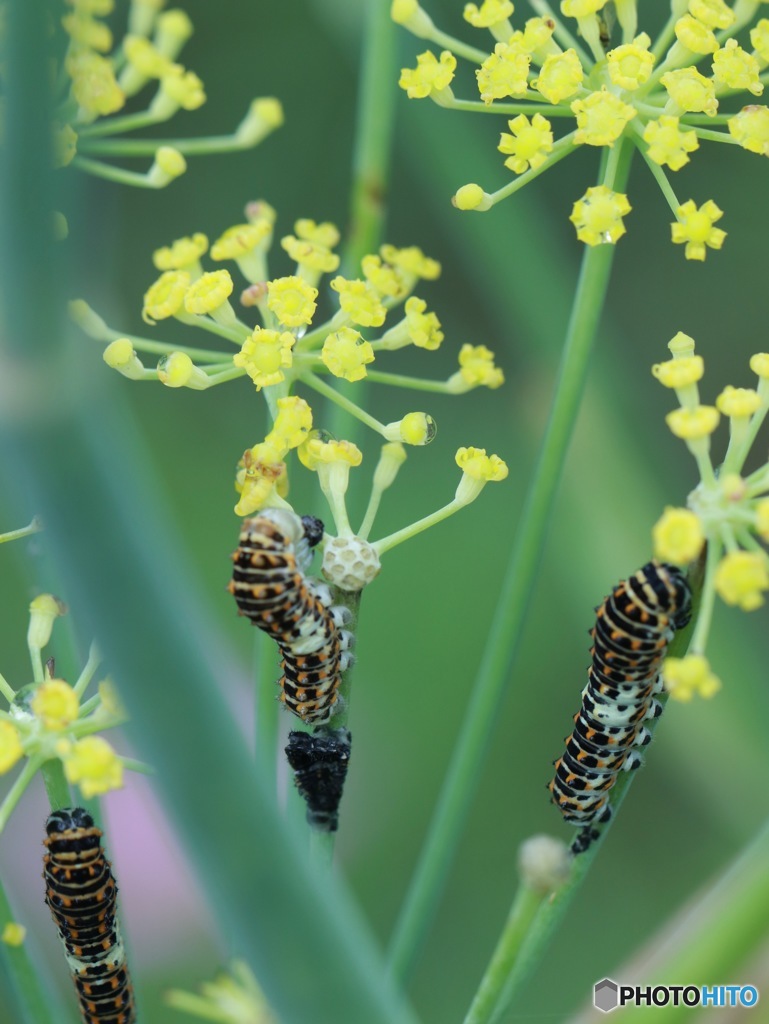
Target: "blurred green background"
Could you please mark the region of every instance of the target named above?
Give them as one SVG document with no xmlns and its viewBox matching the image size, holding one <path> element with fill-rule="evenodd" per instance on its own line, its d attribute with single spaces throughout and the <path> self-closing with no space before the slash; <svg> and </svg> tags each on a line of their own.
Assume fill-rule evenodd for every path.
<svg viewBox="0 0 769 1024">
<path fill-rule="evenodd" d="M 504 389 L 449 399 L 371 387 L 367 407 L 386 423 L 420 406 L 435 415 L 439 434 L 430 448 L 411 451 L 395 487 L 387 494 L 373 535 L 385 535 L 448 501 L 459 477 L 452 457 L 458 445 L 481 445 L 507 459 L 511 475 L 468 510 L 386 556 L 382 575 L 363 597 L 351 722 L 353 751 L 338 843 L 338 862 L 380 941 L 387 941 L 425 833 L 466 706 L 544 425 L 581 253 L 568 218 L 572 204 L 596 178 L 596 155 L 580 152 L 486 215 L 460 214 L 448 202 L 458 185 L 477 180 L 490 192 L 508 180 L 496 147 L 503 119 L 447 112 L 399 93 L 387 241 L 418 246 L 444 264 L 442 278 L 417 290 L 441 319 L 447 339 L 438 354 L 405 350 L 382 358 L 382 369 L 442 378 L 453 372 L 461 343 L 488 344 L 508 378 Z M 681 199 L 714 199 L 725 211 L 726 246 L 700 266 L 669 242 L 670 212 L 639 159 L 630 178 L 628 232 L 619 245 L 603 326 L 522 645 L 468 825 L 439 912 L 414 974 L 411 995 L 425 1022 L 461 1020 L 501 927 L 514 889 L 516 848 L 529 834 L 545 832 L 572 839 L 544 789 L 577 705 L 587 662 L 592 611 L 612 585 L 650 557 L 650 528 L 666 504 L 682 504 L 696 481 L 694 462 L 663 424 L 672 400 L 648 372 L 676 330 L 692 334 L 707 364 L 702 399 L 710 403 L 726 383 L 750 387 L 749 355 L 766 348 L 767 163 L 734 147 L 705 144 L 673 182 Z M 181 58 L 204 79 L 209 101 L 199 112 L 177 115 L 170 134 L 220 134 L 234 129 L 254 95 L 276 95 L 285 106 L 286 125 L 250 153 L 190 159 L 188 174 L 163 192 L 139 191 L 87 179 L 85 217 L 69 221 L 79 292 L 117 328 L 142 334 L 141 296 L 154 277 L 151 251 L 183 235 L 202 230 L 212 238 L 240 219 L 245 202 L 264 197 L 278 210 L 277 239 L 301 216 L 346 224 L 363 10 L 340 0 L 278 4 L 253 0 L 185 0 L 196 29 Z M 710 654 L 725 688 L 712 702 L 670 707 L 611 836 L 538 974 L 509 1019 L 562 1021 L 589 997 L 594 980 L 611 973 L 742 847 L 768 815 L 765 727 L 768 714 L 765 608 L 748 617 L 719 605 Z M 136 446 L 150 460 L 215 626 L 227 635 L 234 659 L 248 664 L 253 637 L 224 590 L 237 533 L 232 482 L 236 458 L 265 432 L 264 405 L 244 379 L 202 394 L 125 381 L 102 366 L 100 345 L 83 338 L 80 373 L 129 415 Z M 163 987 L 194 984 L 230 955 L 226 936 L 217 936 L 145 779 L 128 778 L 126 790 L 104 802 L 146 1020 L 171 1020 L 155 1000 Z M 44 906 L 34 850 L 47 809 L 40 786 L 0 843 L 2 874 L 56 984 L 66 993 L 69 983 Z M 24 640 L 28 599 L 46 579 L 44 536 L 0 549 L 3 603 L 0 621 L 0 671 L 17 686 L 28 680 Z M 363 467 L 352 474 L 353 521 L 363 513 L 379 441 L 365 434 Z M 151 885 L 153 858 L 167 857 L 180 871 L 166 904 Z M 330 519 L 319 491 L 298 476 L 292 495 L 296 508 Z M 446 29 L 469 39 L 459 3 L 427 8 Z M 28 511 L 9 492 L 0 496 L 0 529 L 15 528 Z M 399 31 L 399 68 L 425 47 Z M 659 25 L 665 4 L 643 4 L 642 27 Z M 155 336 L 190 340 L 180 325 L 162 325 Z M 290 272 L 276 244 L 271 273 Z M 725 446 L 724 428 L 715 440 L 715 461 Z"/>
</svg>

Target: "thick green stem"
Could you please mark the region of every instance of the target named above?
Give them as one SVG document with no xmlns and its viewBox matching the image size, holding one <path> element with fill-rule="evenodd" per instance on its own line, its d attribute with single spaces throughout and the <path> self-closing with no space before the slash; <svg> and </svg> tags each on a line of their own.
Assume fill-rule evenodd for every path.
<svg viewBox="0 0 769 1024">
<path fill-rule="evenodd" d="M 464 1024 L 487 1024 L 492 1020 L 521 944 L 546 893 L 534 890 L 525 885 L 521 885 L 517 892 L 504 928 L 477 992 L 465 1018 Z"/>
<path fill-rule="evenodd" d="M 26 1024 L 56 1024 L 57 1019 L 52 1001 L 42 978 L 38 975 L 26 944 L 13 946 L 3 942 L 0 947 L 2 957 L 15 997 L 20 1018 Z M 16 920 L 3 885 L 0 881 L 0 935 L 6 926 Z"/>
<path fill-rule="evenodd" d="M 434 816 L 392 940 L 390 952 L 391 971 L 398 978 L 406 977 L 436 908 L 483 765 L 493 726 L 521 637 L 559 481 L 585 383 L 589 361 L 608 287 L 615 246 L 586 247 L 549 422 L 500 595 L 486 650 L 474 686 L 473 695 Z M 621 192 L 627 180 L 633 146 L 625 142 L 612 187 Z"/>
<path fill-rule="evenodd" d="M 343 253 L 342 272 L 352 279 L 359 276 L 361 258 L 368 253 L 375 252 L 381 242 L 386 213 L 386 202 L 394 121 L 397 77 L 394 42 L 395 26 L 390 16 L 390 0 L 369 0 L 363 52 L 353 163 L 349 234 Z M 360 428 L 344 409 L 334 408 L 331 412 L 329 427 L 333 435 L 355 441 Z"/>
</svg>

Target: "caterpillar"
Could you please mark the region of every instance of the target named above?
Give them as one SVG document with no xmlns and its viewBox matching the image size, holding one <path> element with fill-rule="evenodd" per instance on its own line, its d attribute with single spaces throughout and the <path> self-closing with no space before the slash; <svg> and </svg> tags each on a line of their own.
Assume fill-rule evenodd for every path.
<svg viewBox="0 0 769 1024">
<path fill-rule="evenodd" d="M 118 924 L 116 903 L 117 889 L 110 863 L 105 857 L 100 842 L 102 833 L 94 824 L 92 817 L 81 807 L 57 810 L 47 819 L 43 876 L 46 883 L 46 901 L 65 947 L 65 954 L 77 991 L 84 1024 L 134 1024 L 136 1019 L 133 992 Z"/>
<path fill-rule="evenodd" d="M 582 692 L 582 707 L 574 717 L 575 727 L 566 739 L 566 752 L 555 762 L 555 775 L 547 787 L 566 821 L 583 829 L 571 848 L 576 853 L 584 851 L 598 834 L 591 825 L 608 821 L 612 811 L 607 793 L 614 786 L 619 772 L 637 769 L 643 763 L 637 749 L 649 743 L 652 735 L 643 723 L 659 716 L 663 707 L 653 696 L 663 689 L 660 670 L 674 632 L 686 626 L 691 616 L 691 591 L 682 571 L 674 566 L 651 561 L 618 585 L 597 609 L 596 623 L 590 632 L 593 643 L 587 683 Z"/>
<path fill-rule="evenodd" d="M 332 605 L 330 588 L 306 575 L 312 549 L 323 537 L 323 523 L 314 517 L 301 518 L 287 509 L 270 508 L 242 522 L 238 550 L 233 554 L 234 572 L 228 590 L 235 598 L 240 613 L 277 641 L 282 657 L 282 676 L 279 681 L 280 699 L 290 711 L 308 724 L 322 724 L 334 713 L 342 673 L 351 662 L 352 635 L 341 627 L 351 619 L 350 611 L 342 605 Z"/>
<path fill-rule="evenodd" d="M 332 832 L 338 829 L 338 811 L 348 767 L 351 747 L 351 733 L 345 728 L 336 729 L 322 726 L 313 734 L 291 730 L 285 751 L 289 764 L 293 770 L 296 786 L 307 805 L 307 822 L 320 831 Z"/>
</svg>

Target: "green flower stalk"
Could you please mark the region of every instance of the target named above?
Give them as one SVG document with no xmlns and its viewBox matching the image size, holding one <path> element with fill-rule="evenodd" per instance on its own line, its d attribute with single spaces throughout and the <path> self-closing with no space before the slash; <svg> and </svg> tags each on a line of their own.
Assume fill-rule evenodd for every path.
<svg viewBox="0 0 769 1024">
<path fill-rule="evenodd" d="M 60 21 L 67 39 L 56 76 L 56 121 L 54 125 L 54 162 L 57 167 L 72 165 L 102 178 L 138 187 L 163 188 L 186 171 L 185 156 L 247 149 L 255 146 L 284 122 L 280 101 L 267 97 L 255 99 L 241 123 L 232 134 L 205 138 L 125 139 L 124 134 L 171 120 L 179 109 L 190 111 L 200 108 L 207 101 L 201 78 L 176 61 L 194 27 L 183 9 L 162 10 L 165 1 L 131 0 L 126 31 L 118 42 L 104 19 L 114 12 L 114 0 L 69 0 L 70 11 Z M 147 172 L 132 171 L 100 158 L 117 157 L 152 157 L 153 161 Z M 152 97 L 144 109 L 126 114 L 125 109 L 136 95 L 153 89 Z"/>
<path fill-rule="evenodd" d="M 705 653 L 717 596 L 726 603 L 750 612 L 763 605 L 765 592 L 769 589 L 769 557 L 764 547 L 769 541 L 769 463 L 744 476 L 743 468 L 759 429 L 769 410 L 769 355 L 760 352 L 750 359 L 750 367 L 758 378 L 755 388 L 724 387 L 713 407 L 700 403 L 698 383 L 704 374 L 704 360 L 696 354 L 694 340 L 680 331 L 669 343 L 672 359 L 654 366 L 653 373 L 664 386 L 674 391 L 680 404 L 666 419 L 673 434 L 685 442 L 697 464 L 701 481 L 688 497 L 688 508 L 668 508 L 652 530 L 656 557 L 683 566 L 698 558 L 707 544 L 706 565 L 700 612 L 687 657 L 665 661 L 664 679 L 673 699 L 688 701 L 696 694 L 711 698 L 721 687 L 720 679 L 712 672 Z M 721 466 L 716 470 L 711 459 L 711 438 L 723 416 L 729 420 L 730 438 Z"/>
<path fill-rule="evenodd" d="M 516 29 L 512 25 L 513 4 L 505 0 L 485 0 L 481 5 L 465 4 L 464 19 L 474 27 L 492 34 L 493 51 L 471 47 L 439 30 L 417 0 L 392 0 L 392 18 L 417 36 L 445 47 L 438 58 L 430 49 L 418 56 L 416 67 L 403 69 L 399 83 L 411 98 L 429 98 L 445 109 L 501 115 L 507 119 L 498 147 L 514 179 L 490 193 L 475 182 L 461 186 L 452 201 L 461 210 L 487 211 L 582 146 L 613 149 L 624 137 L 642 154 L 674 216 L 670 231 L 673 243 L 683 245 L 686 259 L 704 261 L 708 249 L 720 249 L 727 234 L 717 224 L 723 213 L 712 199 L 679 201 L 667 175 L 684 167 L 702 142 L 721 142 L 769 157 L 769 109 L 752 101 L 763 93 L 769 59 L 769 19 L 759 19 L 750 32 L 751 49 L 744 49 L 734 36 L 754 18 L 759 4 L 746 2 L 733 9 L 721 0 L 695 0 L 689 5 L 673 0 L 671 19 L 654 42 L 647 32 L 638 33 L 636 0 L 615 4 L 622 39 L 613 46 L 608 19 L 603 18 L 608 0 L 563 0 L 560 20 L 544 2 L 530 2 L 535 16 Z M 605 178 L 575 201 L 570 218 L 581 241 L 588 245 L 615 244 L 626 231 L 624 219 L 632 210 L 628 197 Z M 474 64 L 480 100 L 457 98 L 451 88 L 458 57 Z M 735 98 L 748 92 L 750 103 L 733 110 Z M 566 123 L 559 134 L 553 126 Z"/>
</svg>

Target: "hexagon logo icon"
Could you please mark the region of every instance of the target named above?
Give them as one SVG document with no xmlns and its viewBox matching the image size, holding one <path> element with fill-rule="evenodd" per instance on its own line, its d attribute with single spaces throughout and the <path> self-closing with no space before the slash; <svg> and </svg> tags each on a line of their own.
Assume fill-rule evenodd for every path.
<svg viewBox="0 0 769 1024">
<path fill-rule="evenodd" d="M 619 985 L 610 979 L 606 978 L 595 984 L 593 1001 L 596 1008 L 603 1012 L 607 1013 L 617 1008 L 619 1000 L 618 995 Z"/>
</svg>

